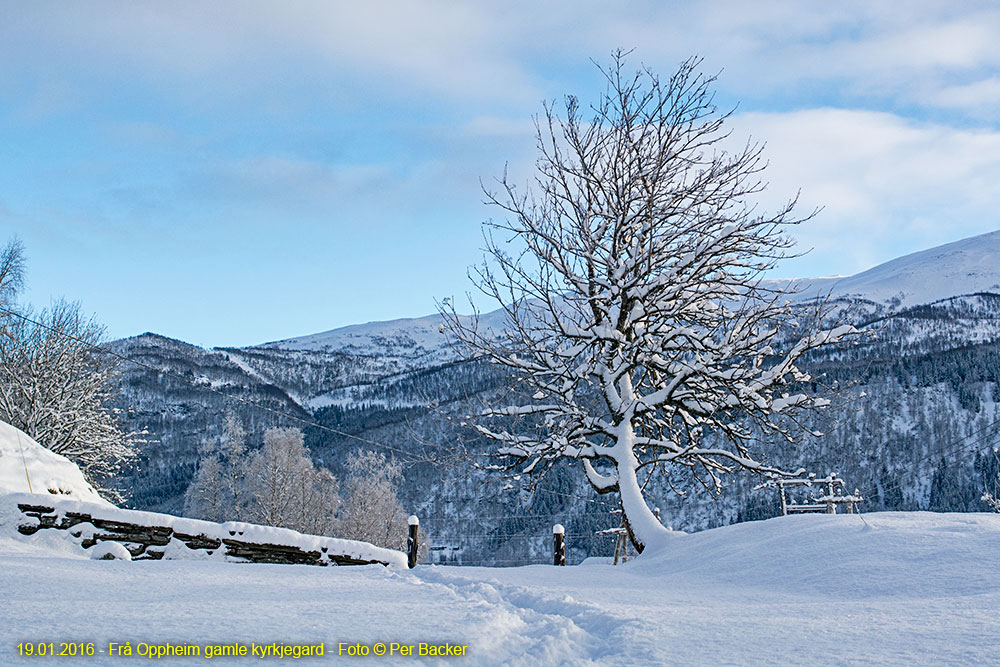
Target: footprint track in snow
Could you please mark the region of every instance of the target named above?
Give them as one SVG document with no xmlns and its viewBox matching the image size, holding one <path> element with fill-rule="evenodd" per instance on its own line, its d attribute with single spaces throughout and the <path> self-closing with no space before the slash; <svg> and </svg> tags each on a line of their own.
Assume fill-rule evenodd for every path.
<svg viewBox="0 0 1000 667">
<path fill-rule="evenodd" d="M 578 601 L 570 596 L 539 592 L 527 587 L 500 583 L 495 579 L 473 580 L 443 572 L 438 568 L 422 568 L 417 572 L 406 574 L 421 584 L 447 589 L 454 597 L 471 606 L 470 614 L 482 614 L 483 632 L 470 641 L 480 656 L 504 655 L 503 664 L 621 664 L 622 654 L 645 621 L 615 616 L 590 603 Z M 513 651 L 512 644 L 520 645 L 521 651 Z M 580 661 L 584 654 L 593 659 Z"/>
</svg>

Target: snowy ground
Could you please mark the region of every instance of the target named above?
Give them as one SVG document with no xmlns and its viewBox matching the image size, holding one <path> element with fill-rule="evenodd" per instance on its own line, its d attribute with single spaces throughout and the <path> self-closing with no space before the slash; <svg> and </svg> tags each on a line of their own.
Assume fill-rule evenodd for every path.
<svg viewBox="0 0 1000 667">
<path fill-rule="evenodd" d="M 128 664 L 148 661 L 134 656 L 139 644 L 323 643 L 326 655 L 309 663 L 336 662 L 339 642 L 467 645 L 467 656 L 441 659 L 440 664 L 972 664 L 1000 662 L 1000 516 L 980 514 L 883 513 L 860 516 L 796 516 L 728 527 L 691 535 L 676 534 L 665 554 L 645 556 L 619 568 L 601 562 L 563 568 L 540 566 L 505 569 L 420 566 L 412 571 L 391 571 L 379 566 L 328 568 L 181 561 L 141 562 L 93 561 L 82 557 L 50 530 L 24 540 L 6 529 L 0 537 L 0 616 L 0 664 Z M 18 658 L 18 642 L 93 642 L 98 651 L 113 642 L 130 642 L 134 657 Z M 356 664 L 409 664 L 420 658 L 339 658 Z M 205 658 L 169 658 L 158 663 L 197 664 Z M 226 664 L 249 664 L 260 660 L 249 657 L 220 659 Z"/>
</svg>

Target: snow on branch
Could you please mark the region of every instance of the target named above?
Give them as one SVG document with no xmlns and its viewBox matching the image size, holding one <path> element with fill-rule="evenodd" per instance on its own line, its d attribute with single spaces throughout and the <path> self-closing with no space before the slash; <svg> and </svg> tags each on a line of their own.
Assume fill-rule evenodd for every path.
<svg viewBox="0 0 1000 667">
<path fill-rule="evenodd" d="M 710 90 L 714 78 L 698 73 L 699 59 L 686 60 L 667 81 L 645 68 L 631 75 L 620 52 L 604 72 L 608 88 L 588 119 L 575 97 L 567 97 L 562 113 L 549 104 L 537 125 L 538 162 L 535 180 L 522 190 L 504 176 L 486 198 L 503 216 L 485 226 L 486 258 L 472 273 L 478 288 L 501 306 L 506 326 L 500 331 L 478 329 L 478 317 L 460 317 L 450 301 L 441 305 L 447 332 L 472 355 L 505 368 L 525 392 L 521 401 L 491 406 L 477 417 L 476 430 L 497 445 L 497 452 L 540 469 L 561 458 L 579 459 L 594 490 L 621 494 L 629 529 L 637 548 L 656 540 L 661 527 L 646 507 L 634 473 L 643 466 L 671 464 L 705 472 L 710 486 L 719 488 L 722 475 L 740 470 L 787 475 L 753 454 L 763 438 L 794 439 L 804 414 L 829 402 L 810 391 L 811 377 L 798 365 L 811 350 L 848 341 L 857 334 L 850 325 L 821 329 L 824 311 L 808 322 L 785 293 L 761 282 L 765 273 L 789 254 L 793 243 L 784 230 L 809 218 L 794 215 L 794 199 L 770 214 L 757 209 L 754 199 L 763 189 L 761 145 L 749 143 L 735 153 L 722 150 L 727 114 L 716 111 Z M 614 470 L 610 476 L 594 467 L 597 462 Z"/>
</svg>

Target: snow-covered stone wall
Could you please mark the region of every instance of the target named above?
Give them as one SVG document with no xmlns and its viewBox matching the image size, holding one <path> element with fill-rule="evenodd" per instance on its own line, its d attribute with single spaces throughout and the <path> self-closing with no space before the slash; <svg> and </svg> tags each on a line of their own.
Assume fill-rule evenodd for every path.
<svg viewBox="0 0 1000 667">
<path fill-rule="evenodd" d="M 86 555 L 99 545 L 110 542 L 122 545 L 132 559 L 209 559 L 242 562 L 330 565 L 380 564 L 395 568 L 407 568 L 406 554 L 356 541 L 302 534 L 292 530 L 237 522 L 215 523 L 156 513 L 120 509 L 103 499 L 86 480 L 81 470 L 70 460 L 47 449 L 20 430 L 0 421 L 0 530 L 28 540 L 41 531 L 59 531 Z"/>
<path fill-rule="evenodd" d="M 292 530 L 238 522 L 216 523 L 148 512 L 135 511 L 36 494 L 9 494 L 0 497 L 0 502 L 7 506 L 2 514 L 11 517 L 10 506 L 16 506 L 20 513 L 16 531 L 27 538 L 41 531 L 54 530 L 65 531 L 66 537 L 86 552 L 104 542 L 117 542 L 127 549 L 131 559 L 140 560 L 179 559 L 205 559 L 238 562 L 301 564 L 324 566 L 377 564 L 402 569 L 407 567 L 406 554 L 357 541 L 303 534 Z"/>
</svg>

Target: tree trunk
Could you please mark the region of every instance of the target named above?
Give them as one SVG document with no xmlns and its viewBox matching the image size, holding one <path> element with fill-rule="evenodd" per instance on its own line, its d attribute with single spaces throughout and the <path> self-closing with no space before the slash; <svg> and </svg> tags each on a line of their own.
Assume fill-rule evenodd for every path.
<svg viewBox="0 0 1000 667">
<path fill-rule="evenodd" d="M 664 545 L 669 532 L 660 522 L 645 502 L 636 474 L 638 463 L 632 451 L 634 432 L 630 424 L 624 423 L 620 427 L 620 432 L 615 454 L 619 491 L 625 524 L 630 540 L 638 553 L 642 553 L 647 547 L 656 549 Z"/>
</svg>

